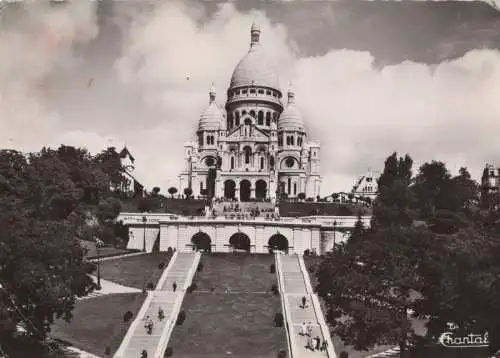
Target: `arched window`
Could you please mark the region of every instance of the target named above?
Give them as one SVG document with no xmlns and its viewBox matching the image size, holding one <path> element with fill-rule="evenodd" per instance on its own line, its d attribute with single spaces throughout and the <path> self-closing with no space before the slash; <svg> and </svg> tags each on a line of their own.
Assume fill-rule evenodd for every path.
<svg viewBox="0 0 500 358">
<path fill-rule="evenodd" d="M 281 133 L 278 137 L 278 146 L 283 146 L 283 136 Z"/>
<path fill-rule="evenodd" d="M 240 124 L 240 114 L 239 112 L 235 112 L 235 126 L 239 126 Z"/>
<path fill-rule="evenodd" d="M 265 158 L 261 157 L 260 162 L 260 169 L 263 170 L 264 168 L 264 159 Z"/>
<path fill-rule="evenodd" d="M 262 111 L 259 111 L 258 114 L 258 123 L 259 125 L 263 125 L 264 123 L 264 115 Z"/>
<path fill-rule="evenodd" d="M 294 136 L 291 136 L 291 145 L 294 145 Z"/>
<path fill-rule="evenodd" d="M 270 126 L 271 116 L 270 112 L 267 112 L 266 115 L 266 126 Z"/>
<path fill-rule="evenodd" d="M 250 164 L 251 149 L 247 147 L 245 149 L 245 164 Z"/>
<path fill-rule="evenodd" d="M 235 158 L 233 157 L 231 157 L 230 165 L 231 169 L 234 169 L 235 167 Z"/>
</svg>

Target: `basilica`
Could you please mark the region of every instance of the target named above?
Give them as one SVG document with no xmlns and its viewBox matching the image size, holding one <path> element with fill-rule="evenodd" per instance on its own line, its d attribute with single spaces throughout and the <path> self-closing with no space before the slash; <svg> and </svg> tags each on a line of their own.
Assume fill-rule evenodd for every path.
<svg viewBox="0 0 500 358">
<path fill-rule="evenodd" d="M 196 141 L 185 143 L 185 166 L 179 177 L 181 190 L 191 189 L 193 195 L 232 199 L 241 201 L 260 200 L 274 200 L 278 196 L 297 197 L 316 198 L 320 193 L 320 148 L 319 144 L 309 140 L 301 114 L 295 103 L 293 90 L 289 87 L 286 100 L 284 100 L 277 75 L 267 61 L 260 39 L 261 32 L 259 27 L 254 23 L 251 28 L 250 50 L 239 62 L 233 72 L 227 94 L 227 100 L 224 107 L 217 105 L 214 86 L 210 89 L 208 107 L 200 117 L 196 134 Z"/>
</svg>

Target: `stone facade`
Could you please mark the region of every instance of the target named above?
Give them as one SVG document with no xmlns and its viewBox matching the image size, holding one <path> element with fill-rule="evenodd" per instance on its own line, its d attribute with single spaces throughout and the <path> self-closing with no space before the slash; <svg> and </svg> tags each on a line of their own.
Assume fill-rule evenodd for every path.
<svg viewBox="0 0 500 358">
<path fill-rule="evenodd" d="M 268 253 L 274 237 L 286 244 L 287 252 L 303 254 L 306 249 L 322 254 L 332 249 L 335 243 L 340 243 L 346 241 L 357 219 L 356 217 L 339 216 L 335 217 L 308 217 L 296 219 L 288 218 L 283 218 L 279 220 L 270 220 L 262 218 L 258 218 L 247 220 L 236 220 L 223 217 L 210 218 L 202 217 L 184 217 L 167 214 L 122 213 L 118 219 L 129 226 L 129 233 L 130 237 L 127 248 L 143 250 L 150 252 L 158 239 L 159 251 L 167 251 L 169 247 L 181 252 L 192 251 L 195 247 L 195 237 L 201 235 L 208 238 L 213 252 L 230 252 L 234 249 L 231 243 L 231 238 L 235 235 L 242 235 L 247 238 L 250 252 L 255 253 Z M 365 227 L 369 227 L 371 217 L 367 216 L 362 218 Z"/>
<path fill-rule="evenodd" d="M 209 106 L 201 116 L 196 134 L 197 140 L 185 144 L 185 166 L 179 177 L 179 187 L 182 193 L 185 188 L 191 188 L 194 195 L 207 195 L 212 197 L 237 199 L 241 201 L 258 200 L 272 200 L 280 193 L 296 198 L 302 192 L 308 197 L 317 197 L 320 192 L 320 144 L 308 140 L 301 113 L 295 105 L 293 89 L 288 90 L 288 104 L 284 107 L 282 103 L 282 94 L 277 76 L 267 61 L 260 42 L 260 29 L 254 24 L 251 29 L 251 42 L 249 51 L 238 64 L 233 73 L 227 95 L 227 100 L 224 108 L 217 105 L 215 89 L 212 87 L 209 93 Z"/>
</svg>

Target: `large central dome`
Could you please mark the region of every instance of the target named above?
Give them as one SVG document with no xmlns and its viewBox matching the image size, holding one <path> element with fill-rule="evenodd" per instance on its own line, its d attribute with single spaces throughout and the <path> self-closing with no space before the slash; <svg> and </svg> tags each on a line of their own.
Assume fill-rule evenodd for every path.
<svg viewBox="0 0 500 358">
<path fill-rule="evenodd" d="M 249 86 L 251 85 L 271 88 L 280 91 L 279 81 L 278 77 L 273 68 L 268 62 L 259 40 L 260 34 L 260 29 L 253 23 L 251 30 L 251 46 L 248 53 L 241 59 L 234 70 L 231 78 L 230 87 L 231 89 L 244 86 Z"/>
</svg>

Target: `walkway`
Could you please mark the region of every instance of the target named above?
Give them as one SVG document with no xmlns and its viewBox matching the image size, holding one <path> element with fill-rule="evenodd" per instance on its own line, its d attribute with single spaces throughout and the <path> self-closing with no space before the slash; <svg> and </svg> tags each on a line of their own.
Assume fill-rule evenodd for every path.
<svg viewBox="0 0 500 358">
<path fill-rule="evenodd" d="M 280 284 L 285 307 L 290 337 L 292 356 L 294 358 L 324 357 L 331 358 L 336 358 L 326 324 L 316 295 L 312 293 L 310 281 L 301 257 L 297 255 L 280 255 L 277 258 L 279 274 L 283 278 Z M 302 328 L 302 323 L 309 324 L 312 328 L 311 336 L 320 338 L 321 344 L 325 338 L 328 344 L 328 350 L 323 351 L 319 350 L 312 351 L 307 346 L 307 336 L 303 336 L 301 332 Z M 301 307 L 303 297 L 306 297 L 306 308 Z"/>
<path fill-rule="evenodd" d="M 147 350 L 148 358 L 162 358 L 172 330 L 174 326 L 185 292 L 186 288 L 190 285 L 198 264 L 200 255 L 195 253 L 175 253 L 168 266 L 163 273 L 155 290 L 149 292 L 147 297 L 136 319 L 130 327 L 119 349 L 115 354 L 114 358 L 135 358 L 140 357 L 143 350 Z M 144 326 L 145 319 L 148 315 L 154 323 L 152 334 L 148 334 Z M 158 312 L 160 308 L 164 311 L 165 318 L 160 321 L 158 317 Z M 172 285 L 175 280 L 177 287 L 174 293 Z"/>
<path fill-rule="evenodd" d="M 95 290 L 87 295 L 88 296 L 79 297 L 78 300 L 82 300 L 100 296 L 108 294 L 125 293 L 129 293 L 142 292 L 142 290 L 135 288 L 122 285 L 116 283 L 111 281 L 107 280 L 101 278 L 100 282 L 101 286 L 101 290 Z M 92 280 L 97 284 L 97 277 L 91 275 Z"/>
</svg>

